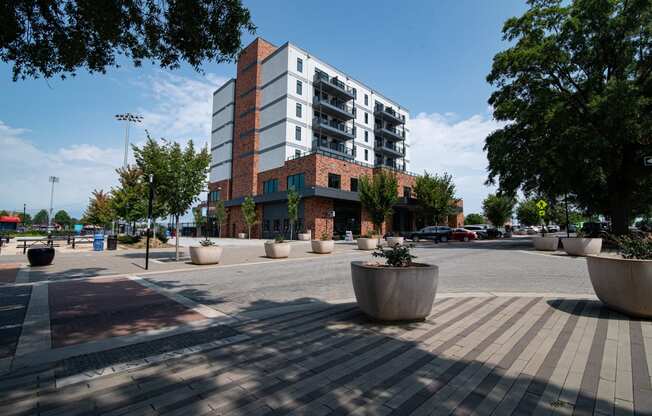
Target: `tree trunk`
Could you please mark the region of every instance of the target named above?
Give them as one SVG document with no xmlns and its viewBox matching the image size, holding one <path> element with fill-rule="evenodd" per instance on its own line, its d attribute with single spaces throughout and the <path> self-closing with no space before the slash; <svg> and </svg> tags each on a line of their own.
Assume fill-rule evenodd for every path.
<svg viewBox="0 0 652 416">
<path fill-rule="evenodd" d="M 252 226 L 248 225 L 248 239 L 251 239 L 251 227 Z"/>
<path fill-rule="evenodd" d="M 618 193 L 612 193 L 610 199 L 610 209 L 612 225 L 612 232 L 617 235 L 623 235 L 629 233 L 629 204 L 628 197 Z"/>
<path fill-rule="evenodd" d="M 175 259 L 178 263 L 179 259 L 179 217 L 177 214 L 175 217 L 175 237 L 176 235 L 175 242 Z"/>
<path fill-rule="evenodd" d="M 290 223 L 290 241 L 292 240 L 293 234 L 293 229 L 294 223 L 292 220 Z"/>
</svg>

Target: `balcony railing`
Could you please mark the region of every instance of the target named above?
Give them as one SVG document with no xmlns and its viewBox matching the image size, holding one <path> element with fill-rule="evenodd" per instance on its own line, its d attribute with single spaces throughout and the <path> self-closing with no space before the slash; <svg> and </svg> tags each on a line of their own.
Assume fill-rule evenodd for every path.
<svg viewBox="0 0 652 416">
<path fill-rule="evenodd" d="M 347 86 L 344 82 L 340 80 L 336 77 L 331 77 L 326 73 L 317 69 L 314 76 L 314 85 L 317 89 L 321 86 L 325 88 L 329 93 L 338 95 L 344 97 L 349 100 L 354 98 L 353 88 Z"/>
<path fill-rule="evenodd" d="M 348 105 L 341 101 L 332 99 L 325 99 L 318 96 L 314 96 L 313 101 L 314 106 L 318 108 L 322 111 L 331 115 L 345 120 L 349 120 L 355 118 L 354 108 L 352 105 Z"/>
<path fill-rule="evenodd" d="M 392 124 L 405 124 L 405 117 L 397 112 L 397 111 L 390 107 L 385 106 L 381 104 L 377 103 L 374 109 L 374 115 Z"/>
<path fill-rule="evenodd" d="M 332 136 L 346 140 L 350 139 L 354 139 L 355 135 L 355 130 L 349 127 L 343 123 L 332 120 L 329 121 L 319 117 L 315 117 L 313 120 L 313 129 L 316 128 L 321 130 L 325 133 Z"/>
<path fill-rule="evenodd" d="M 387 152 L 401 156 L 405 156 L 405 147 L 393 143 L 388 141 L 376 141 L 375 144 L 376 149 L 383 150 Z"/>
<path fill-rule="evenodd" d="M 395 139 L 401 140 L 405 138 L 404 130 L 400 130 L 393 127 L 384 127 L 380 124 L 375 124 L 375 134 L 386 138 Z"/>
<path fill-rule="evenodd" d="M 324 151 L 349 158 L 355 158 L 356 153 L 354 149 L 347 148 L 343 143 L 333 141 L 329 142 L 326 140 L 319 139 L 315 139 L 312 144 L 314 150 L 319 150 Z"/>
</svg>

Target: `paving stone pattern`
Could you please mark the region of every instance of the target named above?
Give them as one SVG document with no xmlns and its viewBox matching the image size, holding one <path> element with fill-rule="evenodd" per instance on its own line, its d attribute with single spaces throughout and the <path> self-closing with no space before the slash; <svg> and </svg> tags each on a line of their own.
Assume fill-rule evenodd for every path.
<svg viewBox="0 0 652 416">
<path fill-rule="evenodd" d="M 318 302 L 313 307 L 265 316 L 261 319 L 232 325 L 230 330 L 217 329 L 184 340 L 182 335 L 160 342 L 163 349 L 203 342 L 215 336 L 244 335 L 248 338 L 181 356 L 62 386 L 62 378 L 89 367 L 84 358 L 72 359 L 53 367 L 26 368 L 0 379 L 0 415 L 83 415 L 92 414 L 123 415 L 280 415 L 287 414 L 320 415 L 428 415 L 453 414 L 462 415 L 597 414 L 601 415 L 652 414 L 652 322 L 630 319 L 603 307 L 598 301 L 583 299 L 504 296 L 500 297 L 452 297 L 436 301 L 432 314 L 425 322 L 384 326 L 366 319 L 354 304 L 330 305 Z M 125 357 L 140 356 L 160 351 L 154 344 L 114 350 L 94 358 L 103 364 Z"/>
<path fill-rule="evenodd" d="M 0 359 L 12 356 L 15 352 L 25 316 L 31 293 L 31 286 L 15 286 L 13 287 L 5 287 L 0 293 Z"/>
</svg>

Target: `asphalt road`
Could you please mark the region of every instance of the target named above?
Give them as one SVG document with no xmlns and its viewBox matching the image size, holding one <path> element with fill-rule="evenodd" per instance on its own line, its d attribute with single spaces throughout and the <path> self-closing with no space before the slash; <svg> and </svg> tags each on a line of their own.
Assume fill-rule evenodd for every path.
<svg viewBox="0 0 652 416">
<path fill-rule="evenodd" d="M 316 258 L 281 260 L 267 263 L 226 266 L 218 268 L 147 276 L 148 280 L 202 303 L 228 313 L 284 305 L 290 303 L 314 300 L 328 301 L 352 298 L 353 294 L 350 277 L 350 261 L 372 259 L 370 253 L 352 250 Z M 505 241 L 439 244 L 422 244 L 413 250 L 419 261 L 439 265 L 439 293 L 454 292 L 525 292 L 579 294 L 593 294 L 584 259 L 536 252 L 531 249 L 529 239 Z"/>
</svg>

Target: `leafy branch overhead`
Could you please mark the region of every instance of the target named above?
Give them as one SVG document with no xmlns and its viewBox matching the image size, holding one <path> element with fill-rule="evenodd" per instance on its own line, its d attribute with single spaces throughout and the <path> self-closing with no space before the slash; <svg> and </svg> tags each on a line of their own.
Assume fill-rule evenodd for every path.
<svg viewBox="0 0 652 416">
<path fill-rule="evenodd" d="M 123 57 L 132 61 L 135 66 L 140 66 L 146 60 L 157 61 L 162 68 L 175 69 L 184 61 L 199 71 L 204 61 L 223 62 L 235 59 L 242 47 L 241 40 L 243 32 L 255 33 L 250 13 L 239 0 L 181 0 L 160 2 L 147 0 L 97 1 L 73 0 L 51 1 L 14 0 L 0 2 L 0 60 L 13 64 L 13 80 L 19 79 L 73 75 L 79 70 L 104 73 L 108 67 L 118 67 Z"/>
</svg>

